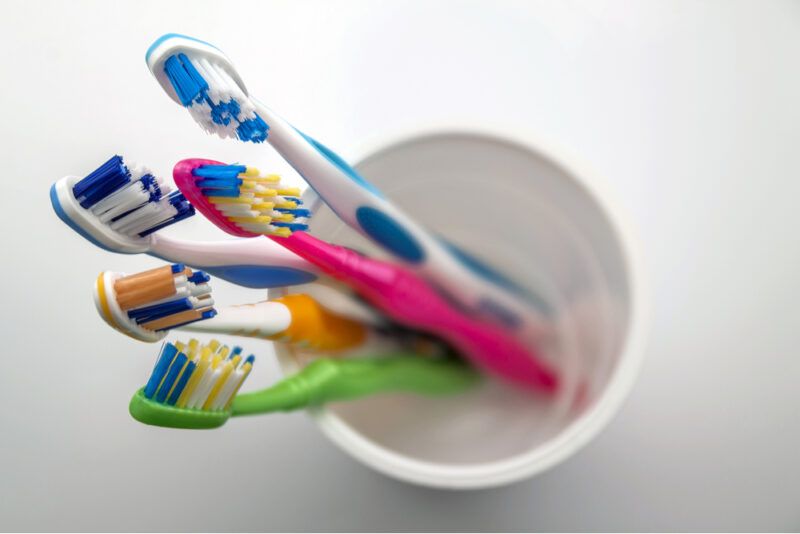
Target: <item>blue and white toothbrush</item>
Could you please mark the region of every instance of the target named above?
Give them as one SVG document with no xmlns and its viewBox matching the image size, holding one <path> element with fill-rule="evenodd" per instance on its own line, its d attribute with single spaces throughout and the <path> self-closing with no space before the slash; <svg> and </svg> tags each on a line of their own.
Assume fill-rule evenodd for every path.
<svg viewBox="0 0 800 534">
<path fill-rule="evenodd" d="M 389 201 L 382 194 L 332 151 L 296 129 L 249 94 L 241 78 L 228 58 L 216 47 L 200 40 L 176 34 L 167 34 L 155 41 L 145 55 L 148 67 L 168 96 L 188 109 L 193 117 L 206 131 L 224 137 L 259 143 L 267 140 L 298 172 L 335 213 L 347 224 L 401 259 L 467 309 L 519 331 L 538 331 L 549 307 L 541 300 L 522 298 L 526 293 L 497 273 L 460 250 L 431 234 Z"/>
</svg>

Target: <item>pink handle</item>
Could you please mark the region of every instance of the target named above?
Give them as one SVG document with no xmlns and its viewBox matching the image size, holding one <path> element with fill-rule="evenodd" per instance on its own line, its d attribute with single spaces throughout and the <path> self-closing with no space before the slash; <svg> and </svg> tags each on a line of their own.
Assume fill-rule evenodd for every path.
<svg viewBox="0 0 800 534">
<path fill-rule="evenodd" d="M 351 250 L 322 241 L 304 232 L 295 232 L 288 238 L 270 237 L 274 240 L 318 267 L 327 274 L 348 284 L 366 299 L 397 322 L 439 336 L 479 367 L 510 382 L 553 393 L 559 384 L 555 373 L 543 364 L 534 350 L 523 345 L 501 327 L 476 320 L 455 308 L 423 280 L 410 271 L 396 265 L 362 256 Z"/>
</svg>

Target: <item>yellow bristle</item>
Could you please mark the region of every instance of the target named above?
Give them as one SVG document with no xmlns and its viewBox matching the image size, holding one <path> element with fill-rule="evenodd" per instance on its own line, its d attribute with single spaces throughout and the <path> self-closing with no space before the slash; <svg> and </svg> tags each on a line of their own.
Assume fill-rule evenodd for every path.
<svg viewBox="0 0 800 534">
<path fill-rule="evenodd" d="M 272 232 L 272 235 L 275 235 L 281 237 L 288 237 L 290 236 L 292 232 L 289 228 L 281 227 Z"/>
<path fill-rule="evenodd" d="M 220 342 L 215 339 L 211 339 L 213 340 L 210 340 L 207 346 L 213 351 L 215 352 L 219 347 L 220 346 Z"/>
<path fill-rule="evenodd" d="M 249 203 L 253 200 L 251 198 L 237 197 L 207 197 L 209 202 L 217 204 L 238 204 Z"/>
<path fill-rule="evenodd" d="M 206 370 L 211 363 L 212 349 L 207 346 L 202 348 L 198 362 L 194 372 L 187 383 L 176 404 L 179 407 L 184 407 L 187 401 L 199 383 Z"/>
<path fill-rule="evenodd" d="M 279 195 L 296 197 L 301 195 L 301 193 L 299 188 L 287 188 L 283 189 L 278 189 L 278 193 Z"/>
<path fill-rule="evenodd" d="M 259 197 L 274 197 L 278 194 L 277 190 L 273 189 L 264 189 L 266 190 L 256 191 L 253 192 L 254 196 Z"/>
<path fill-rule="evenodd" d="M 279 208 L 288 209 L 293 209 L 297 208 L 297 203 L 296 203 L 292 201 L 280 201 L 275 203 L 275 207 Z"/>
<path fill-rule="evenodd" d="M 291 214 L 281 214 L 277 219 L 278 221 L 283 222 L 290 222 L 294 221 L 294 216 Z"/>
<path fill-rule="evenodd" d="M 268 216 L 257 216 L 255 217 L 229 217 L 228 220 L 232 222 L 241 223 L 269 223 L 272 221 L 272 217 Z"/>
<path fill-rule="evenodd" d="M 208 396 L 206 401 L 202 407 L 202 409 L 206 410 L 210 408 L 219 392 L 233 370 L 233 366 L 231 361 L 224 361 L 221 375 L 216 382 Z"/>
</svg>

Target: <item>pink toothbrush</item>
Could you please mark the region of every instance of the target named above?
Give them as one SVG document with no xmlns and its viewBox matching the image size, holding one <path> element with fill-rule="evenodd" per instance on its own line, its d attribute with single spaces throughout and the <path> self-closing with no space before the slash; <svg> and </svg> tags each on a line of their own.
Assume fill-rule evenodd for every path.
<svg viewBox="0 0 800 534">
<path fill-rule="evenodd" d="M 275 241 L 316 266 L 325 273 L 347 284 L 373 305 L 398 322 L 441 337 L 478 367 L 509 382 L 551 394 L 558 388 L 558 379 L 554 371 L 544 364 L 533 349 L 524 346 L 501 327 L 477 320 L 456 309 L 439 295 L 432 287 L 412 272 L 402 267 L 363 256 L 349 249 L 328 243 L 299 230 L 288 237 L 269 236 Z"/>
</svg>

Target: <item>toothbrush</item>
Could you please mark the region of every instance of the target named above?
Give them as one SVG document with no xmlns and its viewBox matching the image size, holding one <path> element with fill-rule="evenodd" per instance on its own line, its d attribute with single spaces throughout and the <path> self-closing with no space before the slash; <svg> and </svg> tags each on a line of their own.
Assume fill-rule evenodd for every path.
<svg viewBox="0 0 800 534">
<path fill-rule="evenodd" d="M 134 394 L 129 405 L 129 412 L 137 420 L 146 424 L 165 427 L 192 429 L 207 429 L 221 426 L 232 416 L 249 415 L 288 411 L 388 392 L 407 392 L 428 395 L 447 395 L 465 391 L 479 380 L 478 374 L 464 363 L 452 358 L 426 358 L 408 353 L 392 353 L 373 358 L 333 359 L 326 358 L 313 361 L 296 374 L 260 391 L 236 395 L 249 374 L 254 360 L 252 355 L 243 360 L 238 346 L 231 351 L 215 342 L 203 345 L 193 339 L 188 343 L 167 343 L 163 346 L 154 369 L 146 385 Z"/>
<path fill-rule="evenodd" d="M 298 172 L 344 222 L 397 257 L 466 308 L 488 319 L 511 328 L 522 335 L 540 331 L 543 319 L 550 312 L 547 303 L 519 287 L 463 250 L 432 235 L 394 205 L 335 153 L 292 126 L 250 95 L 230 60 L 213 45 L 187 36 L 167 34 L 155 41 L 147 51 L 146 61 L 151 72 L 168 95 L 179 104 L 187 108 L 192 116 L 206 131 L 224 137 L 259 143 L 267 140 Z"/>
<path fill-rule="evenodd" d="M 379 310 L 403 325 L 438 335 L 458 348 L 477 365 L 512 382 L 552 392 L 556 387 L 557 380 L 554 373 L 543 365 L 532 351 L 527 349 L 502 326 L 491 323 L 484 324 L 469 314 L 457 310 L 410 270 L 362 257 L 352 251 L 331 245 L 312 237 L 303 231 L 278 232 L 269 221 L 259 223 L 226 213 L 213 201 L 217 198 L 240 198 L 247 202 L 255 201 L 244 190 L 244 169 L 210 160 L 189 159 L 180 162 L 174 167 L 173 175 L 176 185 L 208 219 L 220 228 L 235 235 L 247 236 L 266 235 L 316 266 L 323 272 L 347 284 Z M 206 178 L 211 172 L 218 177 L 212 188 Z M 221 190 L 227 196 L 219 197 Z"/>
<path fill-rule="evenodd" d="M 361 346 L 367 338 L 369 330 L 363 324 L 328 311 L 308 295 L 294 294 L 264 302 L 214 309 L 208 275 L 200 271 L 193 272 L 181 264 L 174 264 L 131 275 L 108 271 L 101 273 L 95 284 L 94 297 L 98 312 L 109 325 L 132 338 L 147 342 L 161 341 L 170 329 L 244 336 L 275 340 L 323 351 L 338 351 Z"/>
<path fill-rule="evenodd" d="M 212 428 L 223 424 L 228 417 L 231 401 L 250 373 L 255 359 L 253 355 L 243 359 L 241 347 L 228 348 L 215 340 L 203 345 L 194 339 L 187 343 L 164 343 L 153 370 L 145 386 L 136 393 L 130 402 L 129 411 L 135 419 L 152 425 L 188 428 Z"/>
<path fill-rule="evenodd" d="M 394 264 L 365 257 L 349 249 L 329 244 L 299 230 L 288 237 L 271 237 L 276 241 L 298 255 L 314 263 L 325 273 L 346 283 L 365 299 L 398 323 L 438 336 L 478 367 L 511 383 L 551 394 L 557 390 L 558 378 L 554 370 L 545 364 L 533 347 L 526 347 L 504 327 L 483 321 L 455 308 L 432 287 L 412 271 Z"/>
<path fill-rule="evenodd" d="M 204 242 L 177 240 L 163 236 L 158 230 L 194 215 L 194 208 L 180 192 L 169 192 L 169 188 L 149 170 L 126 161 L 120 156 L 114 156 L 86 177 L 67 176 L 55 183 L 50 190 L 51 204 L 60 219 L 87 240 L 108 251 L 128 254 L 145 253 L 170 262 L 193 265 L 220 278 L 245 287 L 256 288 L 280 287 L 314 281 L 318 274 L 316 267 L 269 241 L 249 242 L 245 240 L 213 242 Z"/>
</svg>

